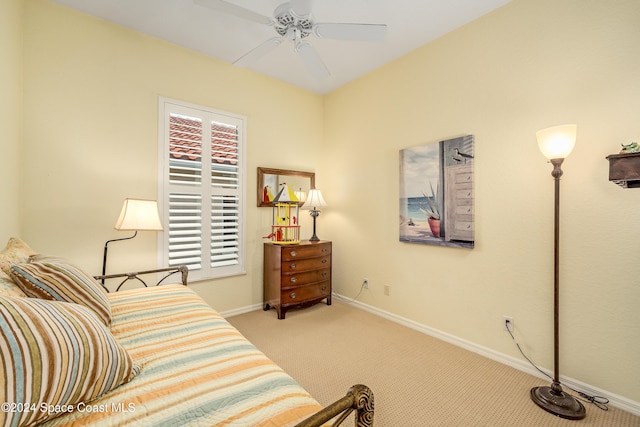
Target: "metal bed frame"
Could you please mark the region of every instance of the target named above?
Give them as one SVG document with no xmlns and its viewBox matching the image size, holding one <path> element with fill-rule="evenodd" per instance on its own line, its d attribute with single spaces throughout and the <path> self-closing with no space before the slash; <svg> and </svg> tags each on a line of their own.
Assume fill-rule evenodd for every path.
<svg viewBox="0 0 640 427">
<path fill-rule="evenodd" d="M 326 407 L 297 425 L 296 427 L 318 427 L 335 418 L 335 420 L 332 426 L 338 426 L 355 410 L 355 427 L 369 427 L 373 426 L 374 414 L 374 396 L 372 391 L 365 385 L 359 384 L 351 387 L 344 397 Z"/>
<path fill-rule="evenodd" d="M 187 286 L 188 272 L 188 266 L 177 266 L 179 267 L 174 267 L 146 270 L 142 271 L 107 275 L 94 276 L 94 278 L 100 282 L 102 286 L 107 292 L 112 292 L 104 283 L 105 279 L 123 278 L 115 290 L 115 292 L 119 291 L 126 282 L 130 280 L 135 280 L 141 283 L 146 287 L 150 287 L 143 279 L 139 277 L 141 275 L 157 273 L 166 273 L 155 284 L 154 286 L 161 285 L 164 280 L 177 273 L 181 273 L 181 281 L 184 286 Z"/>
</svg>

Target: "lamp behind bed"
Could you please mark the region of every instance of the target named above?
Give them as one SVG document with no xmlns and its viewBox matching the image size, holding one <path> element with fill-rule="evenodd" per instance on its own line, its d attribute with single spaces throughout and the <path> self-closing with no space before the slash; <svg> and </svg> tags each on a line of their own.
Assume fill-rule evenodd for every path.
<svg viewBox="0 0 640 427">
<path fill-rule="evenodd" d="M 137 234 L 138 231 L 162 231 L 163 229 L 159 216 L 157 201 L 153 200 L 149 200 L 127 198 L 124 202 L 120 215 L 114 227 L 116 230 L 125 231 L 134 231 L 133 236 L 116 239 L 106 241 L 104 247 L 101 283 L 104 285 L 105 281 L 104 277 L 106 273 L 106 266 L 108 246 L 110 242 L 133 239 Z"/>
</svg>

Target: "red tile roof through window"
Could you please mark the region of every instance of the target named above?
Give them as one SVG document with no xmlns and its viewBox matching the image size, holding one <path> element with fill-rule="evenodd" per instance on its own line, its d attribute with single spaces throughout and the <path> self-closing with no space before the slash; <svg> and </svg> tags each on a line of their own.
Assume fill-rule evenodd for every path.
<svg viewBox="0 0 640 427">
<path fill-rule="evenodd" d="M 170 154 L 171 158 L 183 160 L 197 161 L 201 156 L 201 141 L 202 125 L 201 121 L 187 118 L 182 116 L 171 115 L 170 120 Z M 220 124 L 212 123 L 211 134 L 212 163 L 229 164 L 235 165 L 237 162 L 237 129 L 231 126 L 227 126 Z"/>
</svg>

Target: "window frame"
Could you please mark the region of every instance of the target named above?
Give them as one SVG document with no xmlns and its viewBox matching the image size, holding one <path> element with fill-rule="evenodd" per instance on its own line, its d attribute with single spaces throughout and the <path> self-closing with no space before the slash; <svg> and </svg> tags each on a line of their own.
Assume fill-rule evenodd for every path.
<svg viewBox="0 0 640 427">
<path fill-rule="evenodd" d="M 214 117 L 216 122 L 233 125 L 237 130 L 237 150 L 238 188 L 234 195 L 238 197 L 237 237 L 238 251 L 237 264 L 215 267 L 211 267 L 211 244 L 213 240 L 210 232 L 212 221 L 204 221 L 200 224 L 202 235 L 202 269 L 189 271 L 189 281 L 193 282 L 246 274 L 246 220 L 247 169 L 246 140 L 246 116 L 241 115 L 165 97 L 159 97 L 158 144 L 158 207 L 164 231 L 158 233 L 158 266 L 169 267 L 169 195 L 173 186 L 169 181 L 170 160 L 169 145 L 170 113 L 185 114 L 200 118 L 203 122 L 203 158 L 207 157 L 202 164 L 201 183 L 191 187 L 200 189 L 194 193 L 201 196 L 214 194 L 211 183 L 211 173 L 207 174 L 203 171 L 212 170 L 211 156 L 207 154 L 211 148 L 204 149 L 205 144 L 210 146 L 211 136 L 211 126 L 207 127 L 204 123 L 212 123 Z M 210 211 L 214 206 L 213 198 L 210 198 L 207 205 L 203 197 L 202 212 Z M 204 182 L 210 185 L 208 190 L 204 190 Z M 204 135 L 209 135 L 205 140 Z"/>
</svg>

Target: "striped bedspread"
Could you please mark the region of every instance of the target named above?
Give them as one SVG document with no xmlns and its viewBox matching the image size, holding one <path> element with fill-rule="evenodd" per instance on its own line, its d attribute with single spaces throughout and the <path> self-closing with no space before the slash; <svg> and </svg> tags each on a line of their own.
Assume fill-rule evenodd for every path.
<svg viewBox="0 0 640 427">
<path fill-rule="evenodd" d="M 113 313 L 112 333 L 141 367 L 141 373 L 132 380 L 80 409 L 53 419 L 44 426 L 71 425 L 80 426 L 95 425 L 108 426 L 125 425 L 158 426 L 267 426 L 278 427 L 294 425 L 321 409 L 320 405 L 288 375 L 258 350 L 221 316 L 192 291 L 181 285 L 166 285 L 157 287 L 128 290 L 109 295 Z"/>
</svg>

